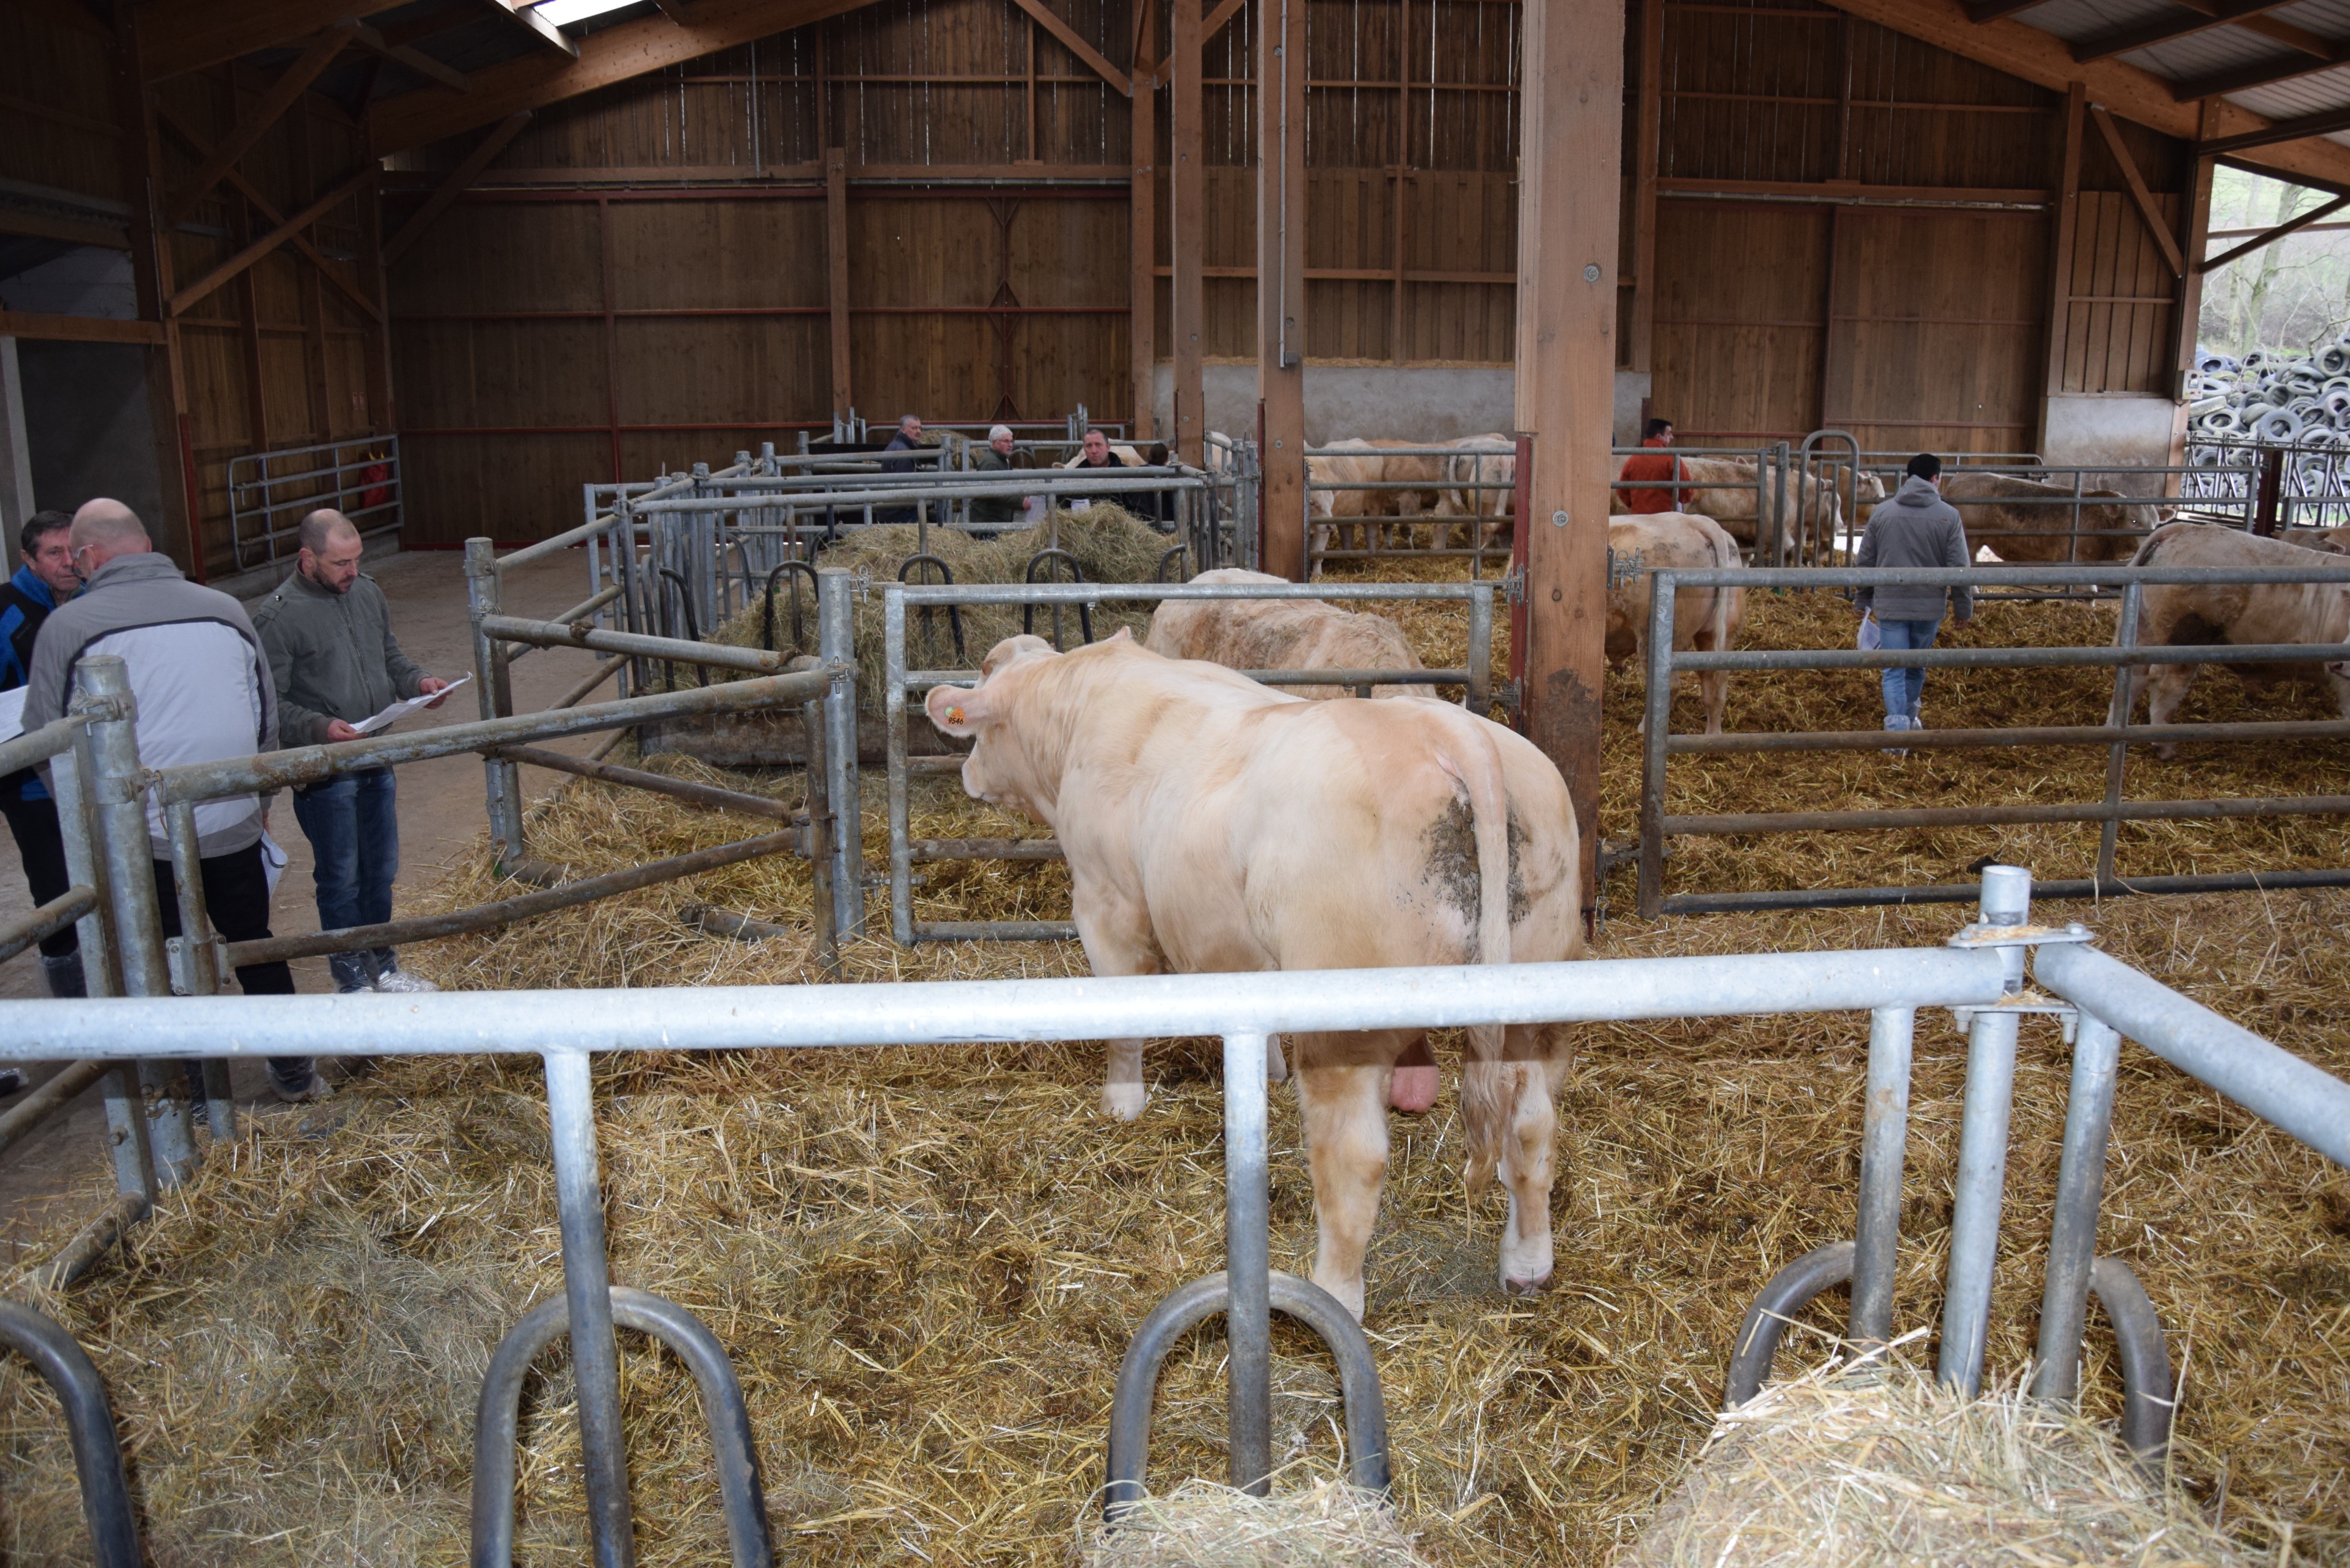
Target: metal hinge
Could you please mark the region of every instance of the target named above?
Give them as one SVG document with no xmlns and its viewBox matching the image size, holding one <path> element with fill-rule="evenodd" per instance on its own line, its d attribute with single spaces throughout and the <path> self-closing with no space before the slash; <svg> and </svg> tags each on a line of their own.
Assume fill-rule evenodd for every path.
<svg viewBox="0 0 2350 1568">
<path fill-rule="evenodd" d="M 1526 601 L 1526 581 L 1524 568 L 1514 566 L 1500 579 L 1505 601 L 1512 605 L 1521 605 Z"/>
<path fill-rule="evenodd" d="M 192 943 L 185 937 L 171 937 L 164 941 L 168 978 L 174 994 L 183 996 L 209 995 L 218 991 L 219 978 L 229 972 L 227 942 L 215 932 L 208 942 Z M 209 978 L 198 972 L 208 960 Z"/>
<path fill-rule="evenodd" d="M 1620 557 L 1610 548 L 1607 554 L 1607 587 L 1611 592 L 1647 572 L 1643 552 L 1635 552 L 1627 556 Z"/>
</svg>

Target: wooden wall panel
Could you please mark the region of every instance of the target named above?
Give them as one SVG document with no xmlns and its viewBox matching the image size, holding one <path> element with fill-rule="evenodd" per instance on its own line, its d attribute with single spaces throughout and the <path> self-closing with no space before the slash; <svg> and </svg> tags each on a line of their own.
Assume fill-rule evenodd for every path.
<svg viewBox="0 0 2350 1568">
<path fill-rule="evenodd" d="M 858 371 L 858 410 L 879 424 L 911 411 L 931 420 L 992 417 L 999 395 L 994 330 L 988 319 L 975 315 L 948 316 L 908 314 L 858 315 L 852 317 L 852 354 Z"/>
<path fill-rule="evenodd" d="M 85 30 L 28 6 L 0 6 L 0 177 L 110 200 L 120 200 L 120 171 L 112 112 L 111 51 L 97 23 Z"/>
<path fill-rule="evenodd" d="M 456 546 L 471 536 L 489 536 L 510 544 L 544 536 L 563 524 L 581 522 L 581 483 L 608 469 L 608 437 L 600 431 L 592 433 L 536 436 L 525 440 L 495 436 L 446 436 L 418 443 L 413 452 L 403 443 L 405 528 L 402 541 L 412 547 Z M 637 472 L 659 472 L 650 464 Z"/>
<path fill-rule="evenodd" d="M 619 372 L 619 417 L 623 425 L 756 424 L 818 421 L 829 419 L 829 326 L 825 316 L 812 315 L 785 317 L 695 317 L 624 319 L 617 324 L 616 362 Z"/>
<path fill-rule="evenodd" d="M 2176 279 L 2129 196 L 2118 191 L 2084 191 L 2080 197 L 2070 275 L 2073 298 L 2068 313 L 2062 384 L 2064 391 L 2162 393 L 2169 389 L 2177 311 L 2171 296 Z M 2181 197 L 2165 194 L 2156 198 L 2166 221 L 2175 225 Z"/>
<path fill-rule="evenodd" d="M 827 297 L 822 262 L 825 216 L 821 200 L 723 200 L 613 203 L 609 209 L 616 306 L 622 309 L 734 308 L 769 306 L 823 307 Z"/>
<path fill-rule="evenodd" d="M 604 330 L 600 321 L 568 320 L 400 322 L 393 336 L 397 394 L 406 427 L 416 431 L 457 429 L 525 429 L 606 425 L 608 386 Z"/>
<path fill-rule="evenodd" d="M 1675 420 L 1686 442 L 1734 444 L 1802 434 L 1815 427 L 1818 408 L 1828 216 L 1824 207 L 1681 200 L 1660 202 L 1658 221 L 1658 302 L 1652 409 L 1658 416 Z"/>
<path fill-rule="evenodd" d="M 390 271 L 388 286 L 394 316 L 603 309 L 598 205 L 584 202 L 515 202 L 492 204 L 457 203 L 410 246 Z"/>
</svg>

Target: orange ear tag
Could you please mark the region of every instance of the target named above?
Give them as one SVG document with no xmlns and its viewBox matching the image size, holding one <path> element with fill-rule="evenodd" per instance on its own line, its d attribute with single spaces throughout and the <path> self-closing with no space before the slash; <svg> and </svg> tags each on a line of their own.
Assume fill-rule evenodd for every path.
<svg viewBox="0 0 2350 1568">
<path fill-rule="evenodd" d="M 949 708 L 947 718 L 949 722 L 954 724 L 962 724 L 965 721 L 964 711 L 959 706 Z"/>
</svg>

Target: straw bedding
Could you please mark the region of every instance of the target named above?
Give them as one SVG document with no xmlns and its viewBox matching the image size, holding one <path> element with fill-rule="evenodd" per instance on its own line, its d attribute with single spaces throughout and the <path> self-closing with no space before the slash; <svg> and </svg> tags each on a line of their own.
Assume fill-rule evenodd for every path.
<svg viewBox="0 0 2350 1568">
<path fill-rule="evenodd" d="M 1151 1109 L 1131 1126 L 1097 1116 L 1099 1048 L 1087 1045 L 614 1058 L 597 1068 L 614 1277 L 683 1302 L 725 1340 L 744 1381 L 785 1562 L 1066 1563 L 1089 1523 L 1115 1368 L 1134 1324 L 1171 1288 L 1222 1265 L 1220 1105 L 1212 1042 L 1154 1044 Z M 85 1340 L 109 1380 L 159 1563 L 462 1563 L 471 1398 L 497 1334 L 560 1285 L 543 1102 L 531 1061 L 389 1061 L 325 1107 L 265 1117 L 81 1287 L 40 1303 Z M 1398 1529 L 1433 1563 L 1602 1563 L 1635 1539 L 1707 1439 L 1738 1314 L 1776 1267 L 1852 1228 L 1866 1019 L 1834 1016 L 1588 1028 L 1562 1079 L 1555 1288 L 1532 1302 L 1502 1297 L 1493 1280 L 1499 1202 L 1464 1199 L 1454 1101 L 1399 1119 L 1367 1304 L 1393 1433 Z M 2183 1377 L 2181 1483 L 2200 1513 L 2265 1563 L 2350 1563 L 2350 1178 L 2135 1049 L 2125 1055 L 2101 1246 L 2132 1262 L 2165 1316 Z M 675 912 L 702 902 L 807 929 L 808 871 L 784 857 L 411 952 L 411 965 L 453 987 L 804 983 L 820 978 L 799 935 L 748 945 L 689 931 Z M 2350 899 L 2303 892 L 2071 906 L 2112 950 L 2339 1074 L 2350 1074 L 2342 1002 Z M 633 1338 L 623 1350 L 640 1543 L 648 1564 L 719 1561 L 723 1542 L 691 1378 Z M 1990 1365 L 2012 1369 L 2031 1350 L 2068 1063 L 2052 1027 L 2024 1033 Z M 1939 1014 L 1920 1018 L 1898 1328 L 1934 1325 L 1963 1070 L 1963 1043 Z M 1936 943 L 1964 916 L 1937 909 L 1609 922 L 1600 956 Z M 757 826 L 580 783 L 533 810 L 533 851 L 583 873 L 725 841 Z M 28 1563 L 80 1551 L 69 1461 L 48 1400 L 14 1363 L 0 1368 L 6 1495 L 0 1548 Z M 519 1539 L 530 1564 L 584 1562 L 576 1439 L 559 1353 L 525 1408 Z M 1677 856 L 1676 882 L 1947 875 L 1996 846 L 2050 875 L 2073 872 L 2034 840 L 1919 846 L 1898 871 L 1875 846 L 1749 846 L 1718 865 Z M 1176 1350 L 1162 1381 L 1150 1475 L 1159 1487 L 1223 1473 L 1222 1338 L 1211 1323 Z M 1277 1325 L 1275 1451 L 1295 1491 L 1343 1472 L 1334 1376 L 1308 1335 Z M 1084 972 L 1075 944 L 894 946 L 865 940 L 843 955 L 851 980 Z M 924 918 L 1000 919 L 1066 910 L 1064 867 L 924 867 Z M 1293 1094 L 1272 1096 L 1274 1261 L 1310 1266 L 1312 1199 Z M 1818 798 L 1940 798 L 1934 763 L 1837 758 Z M 1732 683 L 1733 728 L 1783 711 L 1853 722 L 1870 692 Z M 1032 832 L 932 778 L 915 794 L 918 835 Z M 1607 826 L 1625 832 L 1635 676 L 1610 681 Z M 463 905 L 496 892 L 473 852 L 409 907 Z M 1403 615 L 1424 660 L 1458 660 L 1459 610 Z M 2119 1404 L 2106 1334 L 2091 1329 L 2087 1415 L 2109 1421 Z M 1794 595 L 1756 605 L 1756 628 L 1832 625 L 1827 610 Z M 2327 764 L 2276 748 L 2257 774 L 2264 790 Z M 2038 676 L 2008 690 L 2016 717 L 2056 704 Z M 1927 712 L 1977 699 L 1938 674 Z M 1998 608 L 1975 635 L 2022 617 L 2096 612 Z M 796 800 L 795 776 L 732 780 Z M 2188 755 L 2188 779 L 2251 765 Z M 2221 676 L 2193 701 L 2231 702 Z"/>
</svg>

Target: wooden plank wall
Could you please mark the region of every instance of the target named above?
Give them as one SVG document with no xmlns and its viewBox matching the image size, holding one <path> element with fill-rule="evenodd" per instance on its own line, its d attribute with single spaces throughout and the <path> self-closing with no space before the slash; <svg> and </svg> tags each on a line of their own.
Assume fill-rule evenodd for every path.
<svg viewBox="0 0 2350 1568">
<path fill-rule="evenodd" d="M 233 570 L 226 486 L 230 459 L 243 453 L 390 431 L 393 412 L 372 390 L 368 361 L 373 320 L 296 250 L 286 246 L 180 311 L 168 359 L 176 369 L 182 466 L 193 476 L 199 550 L 183 564 L 212 576 Z M 57 6 L 0 6 L 0 177 L 121 205 L 125 201 L 121 139 L 112 84 L 113 42 L 103 28 Z M 284 215 L 296 213 L 359 167 L 365 141 L 350 114 L 316 92 L 308 93 L 242 159 L 237 171 L 255 194 Z M 261 98 L 268 78 L 239 64 L 171 78 L 155 91 L 162 190 L 176 193 L 206 151 Z M 226 180 L 162 244 L 161 276 L 184 287 L 276 224 Z M 360 294 L 371 293 L 371 237 L 357 198 L 328 211 L 302 235 Z M 37 226 L 0 219 L 0 232 L 38 232 Z"/>
<path fill-rule="evenodd" d="M 2064 130 L 2062 96 L 1805 0 L 1666 0 L 1659 148 L 1659 198 L 1652 410 L 1679 420 L 1684 439 L 1743 444 L 1843 427 L 1871 450 L 2022 451 L 2033 442 L 2046 387 L 2050 216 Z M 2085 140 L 2062 390 L 2150 393 L 2167 390 L 2175 343 L 2172 277 L 2126 193 L 2122 171 L 2094 130 Z M 2189 178 L 2184 145 L 2127 125 L 2124 140 L 2174 224 Z"/>
</svg>

